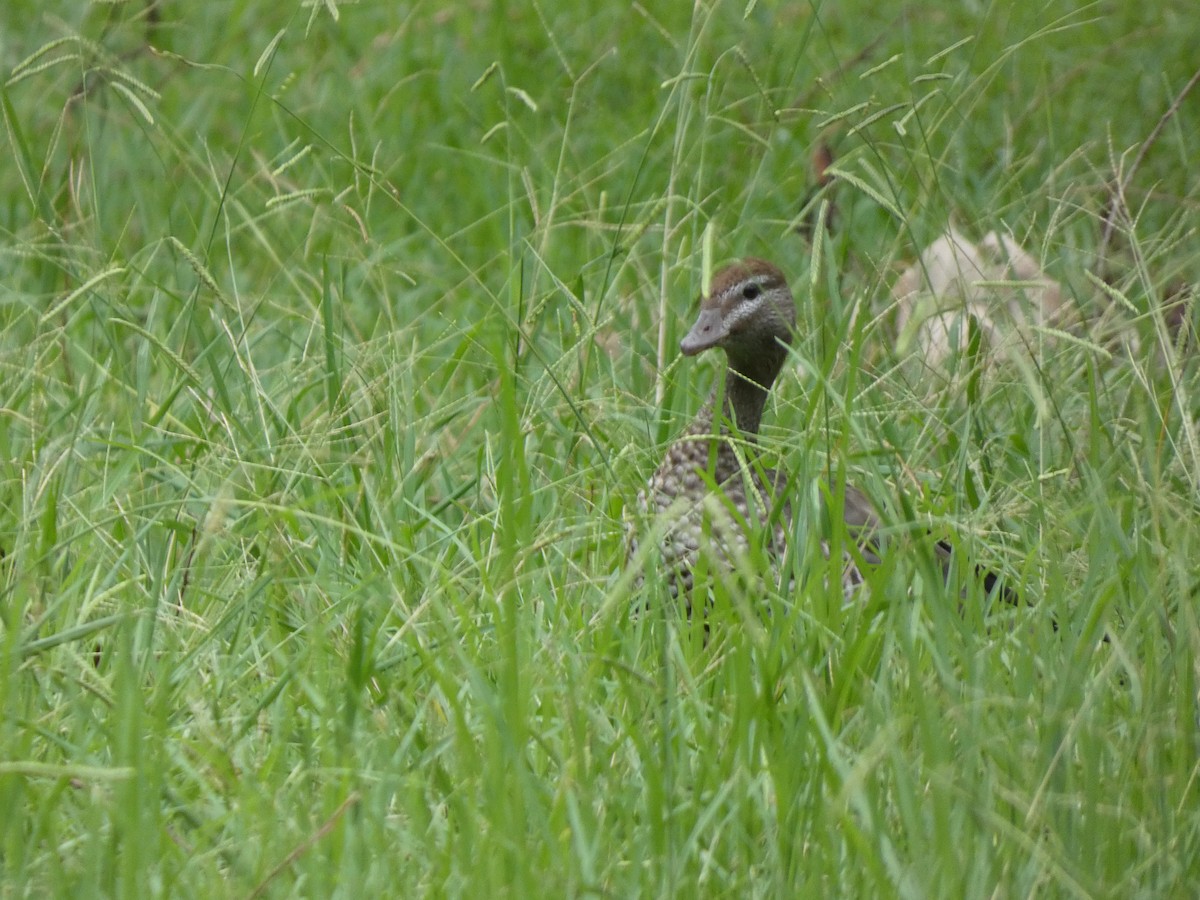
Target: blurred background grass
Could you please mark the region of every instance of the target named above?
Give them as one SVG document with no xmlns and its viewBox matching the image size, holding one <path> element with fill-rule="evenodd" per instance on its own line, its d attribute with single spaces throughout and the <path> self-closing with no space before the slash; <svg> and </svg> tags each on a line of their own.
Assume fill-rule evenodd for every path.
<svg viewBox="0 0 1200 900">
<path fill-rule="evenodd" d="M 1200 26 L 1189 3 L 848 4 L 539 4 L 35 4 L 16 1 L 0 40 L 8 166 L 0 167 L 0 611 L 0 809 L 0 863 L 13 893 L 576 895 L 1194 896 L 1197 888 L 1197 448 L 1192 306 L 1168 307 L 1200 279 L 1196 226 L 1199 95 L 1187 94 L 1142 159 L 1137 153 L 1194 73 Z M 640 485 L 713 378 L 712 365 L 677 367 L 674 350 L 699 294 L 701 232 L 714 229 L 717 256 L 766 255 L 791 273 L 806 323 L 765 441 L 795 467 L 842 459 L 867 485 L 909 489 L 916 521 L 933 523 L 1010 577 L 1035 607 L 990 627 L 900 560 L 881 573 L 864 608 L 844 611 L 822 596 L 766 597 L 767 619 L 727 611 L 707 647 L 669 613 L 629 622 L 622 522 Z M 1024 369 L 996 365 L 952 381 L 897 353 L 888 292 L 900 268 L 952 223 L 972 237 L 1008 230 L 1060 281 L 1083 322 L 1072 339 L 1043 334 Z M 815 242 L 799 232 L 823 147 L 841 175 L 817 197 L 836 204 L 835 229 Z M 1098 260 L 1113 184 L 1128 178 L 1126 221 Z"/>
</svg>

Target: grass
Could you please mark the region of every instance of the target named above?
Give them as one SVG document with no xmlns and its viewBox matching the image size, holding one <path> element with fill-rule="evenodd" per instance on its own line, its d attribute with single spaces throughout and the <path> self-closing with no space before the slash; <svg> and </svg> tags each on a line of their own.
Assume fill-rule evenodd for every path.
<svg viewBox="0 0 1200 900">
<path fill-rule="evenodd" d="M 1200 456 L 1195 355 L 1166 304 L 1176 284 L 1200 281 L 1196 231 L 1199 94 L 1188 95 L 1134 168 L 1140 148 L 1192 75 L 1200 29 L 1189 3 L 908 4 L 892 18 L 869 4 L 474 5 L 34 4 L 17 0 L 0 43 L 8 164 L 0 172 L 0 703 L 0 869 L 6 895 L 1191 897 L 1200 889 L 1197 687 Z M 673 610 L 649 559 L 648 614 L 631 620 L 624 525 L 640 486 L 715 377 L 714 361 L 680 364 L 674 348 L 693 311 L 706 228 L 720 258 L 762 254 L 786 267 L 802 300 L 803 333 L 769 414 L 764 444 L 794 470 L 803 499 L 829 464 L 882 499 L 904 491 L 894 543 L 931 527 L 1017 584 L 1030 607 L 990 612 L 973 586 L 963 609 L 916 552 L 890 555 L 860 607 L 841 609 L 812 540 L 792 551 L 801 592 L 730 590 L 713 613 L 708 643 Z M 1071 337 L 1041 333 L 1021 366 L 969 355 L 953 379 L 898 353 L 887 296 L 900 266 L 952 222 L 973 237 L 1005 228 L 1043 260 L 1085 322 Z M 836 148 L 835 230 L 812 243 L 796 233 L 817 145 Z M 1110 184 L 1125 179 L 1128 210 L 1094 278 Z"/>
</svg>

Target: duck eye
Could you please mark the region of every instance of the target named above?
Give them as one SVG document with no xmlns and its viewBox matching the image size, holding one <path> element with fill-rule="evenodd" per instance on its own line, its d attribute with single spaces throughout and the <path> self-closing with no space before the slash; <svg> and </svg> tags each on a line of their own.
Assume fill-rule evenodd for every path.
<svg viewBox="0 0 1200 900">
<path fill-rule="evenodd" d="M 749 283 L 742 289 L 742 296 L 747 300 L 753 300 L 761 294 L 761 287 L 756 283 Z"/>
</svg>

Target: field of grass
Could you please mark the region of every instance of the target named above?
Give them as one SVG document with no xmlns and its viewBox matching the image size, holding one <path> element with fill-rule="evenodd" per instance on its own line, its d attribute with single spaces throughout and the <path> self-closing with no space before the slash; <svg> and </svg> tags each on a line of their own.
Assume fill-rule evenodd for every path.
<svg viewBox="0 0 1200 900">
<path fill-rule="evenodd" d="M 0 42 L 4 153 L 0 182 L 0 891 L 6 896 L 1193 897 L 1200 894 L 1200 385 L 1189 286 L 1200 282 L 1200 89 L 1189 91 L 1200 33 L 1194 2 L 631 3 L 39 3 L 11 0 Z M 716 260 L 763 255 L 786 269 L 800 299 L 802 330 L 768 413 L 764 443 L 808 492 L 830 467 L 882 498 L 903 491 L 894 552 L 851 609 L 830 595 L 816 542 L 792 554 L 805 588 L 721 594 L 705 641 L 671 604 L 650 554 L 643 589 L 624 564 L 637 491 L 719 372 L 716 357 L 680 363 L 675 349 L 694 312 L 706 232 Z M 985 347 L 934 370 L 901 349 L 889 293 L 899 271 L 951 224 L 970 237 L 1007 230 L 1063 285 L 1077 322 L 1035 332 L 1021 359 L 990 358 Z M 1027 605 L 995 611 L 971 584 L 965 602 L 930 574 L 918 535 L 930 529 L 1005 576 Z M 812 203 L 814 152 L 831 147 L 837 175 Z M 833 229 L 803 230 L 823 210 Z"/>
</svg>

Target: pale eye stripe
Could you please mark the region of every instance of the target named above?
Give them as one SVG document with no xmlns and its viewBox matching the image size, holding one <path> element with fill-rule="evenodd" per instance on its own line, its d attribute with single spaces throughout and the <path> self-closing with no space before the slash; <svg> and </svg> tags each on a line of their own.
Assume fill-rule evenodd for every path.
<svg viewBox="0 0 1200 900">
<path fill-rule="evenodd" d="M 758 287 L 764 292 L 771 291 L 774 280 L 770 274 L 765 273 L 746 278 L 744 278 L 736 282 L 728 288 L 722 291 L 722 295 L 731 295 L 739 298 L 746 286 L 752 284 Z"/>
<path fill-rule="evenodd" d="M 764 302 L 765 295 L 761 294 L 752 301 L 746 301 L 735 306 L 726 314 L 725 319 L 727 326 L 731 329 L 748 319 L 758 314 Z"/>
</svg>

